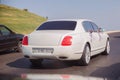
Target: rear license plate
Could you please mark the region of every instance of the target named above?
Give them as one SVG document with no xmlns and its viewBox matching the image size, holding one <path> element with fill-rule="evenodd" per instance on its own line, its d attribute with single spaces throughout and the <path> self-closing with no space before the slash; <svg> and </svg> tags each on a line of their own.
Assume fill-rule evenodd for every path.
<svg viewBox="0 0 120 80">
<path fill-rule="evenodd" d="M 35 53 L 53 53 L 54 49 L 52 48 L 32 48 L 32 52 Z"/>
</svg>

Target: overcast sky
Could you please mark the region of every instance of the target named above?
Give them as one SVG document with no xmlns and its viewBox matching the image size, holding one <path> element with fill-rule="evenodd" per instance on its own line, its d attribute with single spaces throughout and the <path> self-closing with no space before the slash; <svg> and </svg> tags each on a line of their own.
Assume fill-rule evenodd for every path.
<svg viewBox="0 0 120 80">
<path fill-rule="evenodd" d="M 50 19 L 62 19 L 60 18 L 69 19 L 76 19 L 83 18 L 93 20 L 97 25 L 106 29 L 107 30 L 120 30 L 120 0 L 1 0 L 1 3 L 4 4 L 18 8 L 23 9 L 27 8 L 30 12 L 37 14 L 41 16 L 46 17 L 46 16 Z"/>
</svg>

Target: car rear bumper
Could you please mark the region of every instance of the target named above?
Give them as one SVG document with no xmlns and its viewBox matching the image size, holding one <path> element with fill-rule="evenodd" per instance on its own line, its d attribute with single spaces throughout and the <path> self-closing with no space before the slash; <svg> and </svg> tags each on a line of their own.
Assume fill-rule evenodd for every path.
<svg viewBox="0 0 120 80">
<path fill-rule="evenodd" d="M 66 60 L 75 60 L 80 59 L 82 55 L 82 51 L 78 51 L 80 52 L 73 50 L 75 49 L 69 46 L 65 47 L 67 46 L 58 46 L 60 47 L 52 46 L 48 46 L 50 47 L 46 46 L 42 47 L 36 46 L 22 46 L 22 51 L 25 57 L 32 59 L 51 59 Z M 53 52 L 51 53 L 33 53 L 33 49 L 32 51 L 33 48 L 53 48 Z"/>
</svg>

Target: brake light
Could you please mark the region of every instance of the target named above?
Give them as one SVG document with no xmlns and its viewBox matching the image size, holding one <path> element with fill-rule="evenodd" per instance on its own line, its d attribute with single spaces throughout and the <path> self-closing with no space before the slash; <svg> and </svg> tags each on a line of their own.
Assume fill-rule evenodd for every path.
<svg viewBox="0 0 120 80">
<path fill-rule="evenodd" d="M 72 37 L 70 36 L 65 36 L 61 44 L 63 46 L 68 46 L 72 45 Z"/>
<path fill-rule="evenodd" d="M 23 40 L 22 41 L 22 45 L 28 45 L 28 36 L 24 36 Z"/>
</svg>

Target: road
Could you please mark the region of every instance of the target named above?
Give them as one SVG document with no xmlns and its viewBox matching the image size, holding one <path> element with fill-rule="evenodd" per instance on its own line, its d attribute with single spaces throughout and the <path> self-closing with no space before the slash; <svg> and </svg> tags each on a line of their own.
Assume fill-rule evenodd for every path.
<svg viewBox="0 0 120 80">
<path fill-rule="evenodd" d="M 111 48 L 110 55 L 107 56 L 103 55 L 99 55 L 92 57 L 90 64 L 87 66 L 79 66 L 74 63 L 71 62 L 67 63 L 67 64 L 61 61 L 55 60 L 44 60 L 42 64 L 42 66 L 36 67 L 31 66 L 31 64 L 28 60 L 23 57 L 22 53 L 10 52 L 0 52 L 0 80 L 10 80 L 14 78 L 18 78 L 22 76 L 20 75 L 23 75 L 22 77 L 26 77 L 22 74 L 37 74 L 41 75 L 46 74 L 46 75 L 48 74 L 53 75 L 51 74 L 56 74 L 60 75 L 65 74 L 81 76 L 87 77 L 104 78 L 104 80 L 120 80 L 120 33 L 113 33 L 111 34 L 110 35 L 110 42 Z"/>
</svg>

